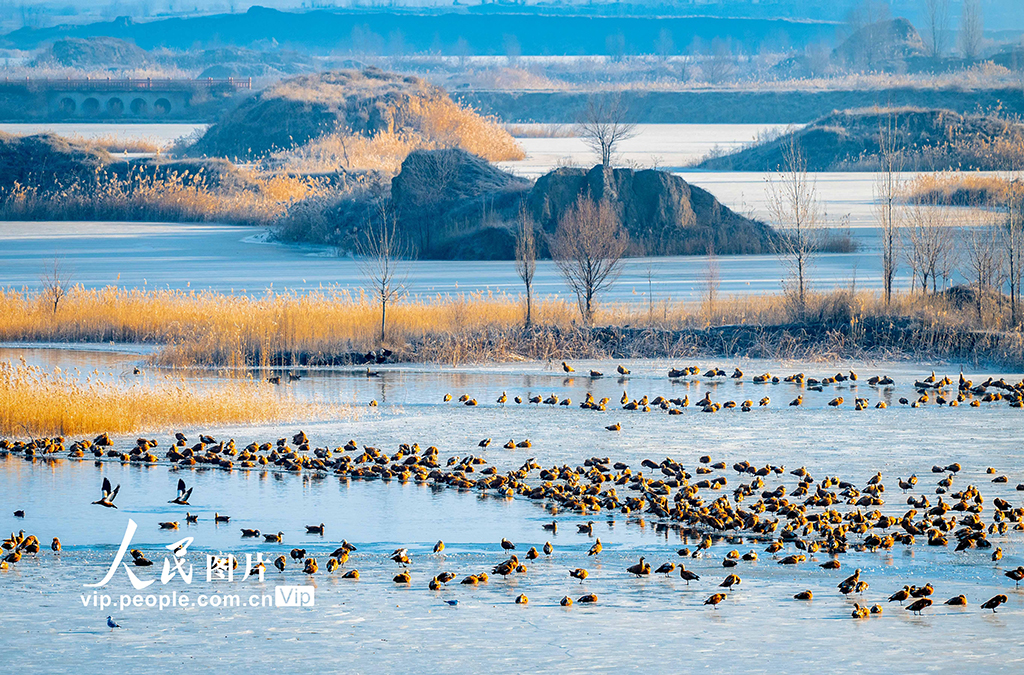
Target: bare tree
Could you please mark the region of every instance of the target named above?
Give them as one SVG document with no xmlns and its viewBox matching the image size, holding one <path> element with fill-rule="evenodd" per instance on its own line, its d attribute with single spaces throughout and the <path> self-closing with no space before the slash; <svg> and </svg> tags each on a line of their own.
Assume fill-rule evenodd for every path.
<svg viewBox="0 0 1024 675">
<path fill-rule="evenodd" d="M 707 255 L 707 261 L 703 276 L 703 291 L 702 308 L 705 315 L 705 323 L 711 325 L 716 322 L 717 310 L 717 302 L 719 290 L 719 269 L 717 257 L 715 254 L 713 246 L 709 245 Z"/>
<path fill-rule="evenodd" d="M 927 293 L 930 280 L 932 294 L 939 290 L 939 278 L 948 278 L 951 265 L 951 257 L 956 243 L 955 232 L 950 226 L 947 207 L 936 203 L 917 203 L 907 208 L 908 234 L 907 258 L 912 270 L 915 280 L 920 279 L 922 292 Z"/>
<path fill-rule="evenodd" d="M 877 216 L 882 236 L 882 267 L 884 303 L 889 306 L 892 298 L 893 282 L 896 273 L 899 254 L 901 220 L 898 205 L 903 189 L 903 171 L 905 159 L 903 148 L 898 135 L 898 122 L 894 115 L 890 115 L 882 124 L 879 131 L 879 149 L 880 167 L 875 186 L 875 200 Z"/>
<path fill-rule="evenodd" d="M 980 54 L 983 37 L 983 20 L 980 0 L 963 0 L 961 19 L 958 36 L 959 46 L 964 59 L 975 60 Z"/>
<path fill-rule="evenodd" d="M 382 198 L 377 201 L 376 217 L 367 225 L 365 237 L 359 246 L 360 260 L 360 268 L 370 287 L 372 296 L 380 307 L 380 330 L 379 339 L 382 347 L 386 339 L 387 317 L 388 309 L 402 292 L 404 280 L 400 275 L 403 271 L 403 261 L 408 255 L 397 231 L 397 218 L 390 200 Z"/>
<path fill-rule="evenodd" d="M 924 0 L 925 8 L 927 43 L 929 54 L 933 59 L 941 58 L 945 52 L 946 44 L 946 35 L 949 29 L 949 0 Z"/>
<path fill-rule="evenodd" d="M 670 56 L 674 54 L 676 50 L 671 31 L 666 28 L 662 28 L 657 38 L 654 43 L 654 49 L 656 54 L 661 62 L 666 62 Z"/>
<path fill-rule="evenodd" d="M 1021 323 L 1021 306 L 1022 276 L 1024 276 L 1024 178 L 1019 167 L 1015 167 L 1007 181 L 1005 200 L 1005 219 L 1002 231 L 1002 239 L 1006 261 L 1011 313 L 1011 325 L 1016 329 Z"/>
<path fill-rule="evenodd" d="M 775 245 L 777 252 L 789 270 L 789 287 L 795 287 L 798 314 L 803 317 L 805 312 L 810 266 L 814 255 L 820 248 L 824 227 L 824 216 L 817 200 L 815 181 L 808 176 L 806 159 L 795 137 L 791 135 L 790 140 L 783 150 L 783 162 L 772 175 L 768 177 L 767 204 L 770 215 L 780 232 Z"/>
<path fill-rule="evenodd" d="M 535 225 L 525 204 L 521 204 L 517 223 L 515 247 L 516 261 L 516 271 L 526 287 L 526 304 L 525 327 L 530 328 L 532 321 L 532 288 L 536 265 L 536 252 Z"/>
<path fill-rule="evenodd" d="M 71 274 L 65 265 L 61 257 L 55 256 L 52 261 L 44 270 L 40 278 L 42 289 L 42 294 L 52 306 L 52 311 L 56 315 L 60 303 L 67 295 L 72 286 Z"/>
<path fill-rule="evenodd" d="M 978 323 L 983 326 L 986 324 L 986 316 L 985 307 L 992 292 L 998 283 L 1003 265 L 1002 252 L 992 227 L 975 220 L 968 219 L 962 224 L 961 233 L 966 260 L 965 275 L 973 285 Z"/>
<path fill-rule="evenodd" d="M 577 135 L 582 138 L 585 144 L 599 155 L 601 163 L 605 168 L 610 168 L 617 146 L 621 142 L 637 135 L 637 124 L 629 120 L 627 107 L 619 96 L 604 96 L 600 97 L 590 96 L 586 111 L 576 126 Z"/>
<path fill-rule="evenodd" d="M 711 52 L 701 64 L 701 69 L 705 79 L 710 83 L 715 84 L 723 82 L 731 75 L 735 67 L 735 60 L 729 42 L 716 37 L 712 42 Z"/>
<path fill-rule="evenodd" d="M 589 326 L 592 322 L 596 296 L 613 283 L 619 272 L 621 259 L 628 245 L 628 234 L 622 227 L 618 217 L 611 205 L 604 201 L 597 203 L 587 196 L 581 195 L 562 216 L 550 244 L 551 254 L 559 270 L 576 297 L 583 321 Z"/>
<path fill-rule="evenodd" d="M 513 34 L 506 34 L 503 38 L 503 48 L 508 64 L 509 68 L 518 68 L 521 56 L 521 47 L 518 38 Z"/>
</svg>

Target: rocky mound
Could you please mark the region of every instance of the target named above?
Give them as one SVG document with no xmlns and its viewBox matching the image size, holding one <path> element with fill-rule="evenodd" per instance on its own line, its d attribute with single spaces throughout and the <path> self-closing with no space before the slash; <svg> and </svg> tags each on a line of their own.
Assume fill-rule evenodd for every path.
<svg viewBox="0 0 1024 675">
<path fill-rule="evenodd" d="M 459 149 L 411 152 L 391 182 L 391 200 L 401 235 L 421 259 L 510 259 L 514 257 L 514 231 L 522 206 L 526 205 L 538 228 L 538 256 L 547 257 L 547 236 L 553 234 L 563 213 L 581 196 L 609 200 L 618 211 L 631 240 L 629 256 L 703 254 L 710 248 L 721 254 L 760 253 L 768 251 L 776 235 L 768 225 L 742 217 L 719 203 L 711 194 L 687 183 L 681 178 L 661 171 L 605 170 L 601 165 L 589 170 L 561 168 L 542 177 L 534 184 L 505 172 L 478 157 Z M 283 236 L 290 239 L 309 238 L 355 251 L 366 223 L 376 216 L 372 199 L 368 196 L 343 200 L 322 215 L 309 219 L 305 230 L 297 223 L 287 223 Z"/>
<path fill-rule="evenodd" d="M 0 132 L 0 188 L 10 188 L 16 183 L 27 186 L 50 185 L 57 183 L 62 185 L 93 180 L 97 172 L 114 160 L 106 151 L 84 143 L 73 141 L 50 133 L 27 136 L 16 136 Z"/>
<path fill-rule="evenodd" d="M 69 139 L 52 134 L 43 134 L 28 136 L 14 136 L 0 132 L 0 189 L 9 189 L 15 184 L 44 190 L 58 190 L 71 185 L 87 187 L 104 178 L 137 178 L 141 176 L 161 180 L 174 175 L 187 184 L 202 184 L 212 189 L 227 192 L 253 188 L 254 184 L 231 163 L 220 159 L 171 160 L 160 158 L 147 158 L 123 161 L 111 155 L 106 151 L 88 143 Z"/>
<path fill-rule="evenodd" d="M 235 158 L 260 158 L 276 150 L 293 148 L 325 134 L 339 132 L 372 135 L 380 131 L 417 126 L 418 121 L 409 113 L 411 100 L 415 98 L 427 99 L 447 96 L 442 90 L 416 77 L 407 77 L 373 68 L 360 71 L 346 70 L 299 76 L 276 84 L 247 99 L 206 132 L 190 151 L 194 154 Z"/>
<path fill-rule="evenodd" d="M 908 59 L 925 56 L 925 49 L 923 41 L 917 30 L 907 19 L 901 17 L 890 20 L 881 21 L 864 26 L 853 33 L 833 51 L 832 56 L 834 60 L 849 66 L 878 70 L 892 69 Z"/>
<path fill-rule="evenodd" d="M 606 169 L 600 165 L 588 171 L 580 168 L 560 168 L 541 177 L 528 195 L 528 203 L 535 219 L 546 233 L 554 233 L 561 217 L 580 196 L 587 196 L 596 201 L 605 199 L 614 205 L 630 237 L 630 256 L 706 254 L 710 249 L 719 254 L 754 254 L 768 252 L 774 237 L 773 229 L 763 223 L 743 217 L 724 206 L 711 194 L 675 175 L 657 170 Z"/>
<path fill-rule="evenodd" d="M 148 53 L 131 42 L 113 37 L 98 36 L 85 38 L 68 38 L 57 40 L 43 56 L 42 59 L 48 59 L 62 66 L 78 68 L 115 68 L 125 69 L 145 66 L 150 60 Z"/>
<path fill-rule="evenodd" d="M 965 115 L 943 109 L 881 109 L 835 112 L 797 130 L 770 141 L 728 155 L 702 160 L 695 168 L 711 170 L 754 171 L 774 170 L 784 164 L 784 152 L 795 139 L 806 158 L 808 171 L 876 170 L 878 163 L 880 134 L 882 129 L 894 127 L 905 153 L 905 169 L 924 171 L 957 170 L 998 170 L 1006 166 L 1007 158 L 1002 151 L 1012 152 L 1012 146 L 1004 141 L 1024 136 L 1024 125 L 989 115 Z"/>
</svg>

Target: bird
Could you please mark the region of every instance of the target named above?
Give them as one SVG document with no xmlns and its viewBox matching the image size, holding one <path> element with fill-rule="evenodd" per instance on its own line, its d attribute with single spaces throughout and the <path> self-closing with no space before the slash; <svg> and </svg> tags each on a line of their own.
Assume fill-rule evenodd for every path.
<svg viewBox="0 0 1024 675">
<path fill-rule="evenodd" d="M 111 616 L 106 616 L 106 623 L 111 630 L 122 627 L 114 621 Z"/>
<path fill-rule="evenodd" d="M 59 553 L 62 547 L 60 541 L 57 537 L 53 537 L 51 544 L 52 551 Z"/>
<path fill-rule="evenodd" d="M 338 559 L 332 557 L 328 559 L 326 567 L 328 573 L 334 573 L 338 568 L 340 564 Z"/>
<path fill-rule="evenodd" d="M 995 613 L 998 606 L 1008 601 L 1007 595 L 999 594 L 984 602 L 981 606 L 982 609 L 991 609 Z"/>
<path fill-rule="evenodd" d="M 307 558 L 305 561 L 304 570 L 303 568 L 304 573 L 311 575 L 316 573 L 318 570 L 318 564 L 316 558 Z"/>
<path fill-rule="evenodd" d="M 621 424 L 617 422 L 617 423 L 610 425 L 606 426 L 605 428 L 606 430 L 616 432 L 621 431 Z"/>
<path fill-rule="evenodd" d="M 14 512 L 14 517 L 20 518 L 24 518 L 25 514 L 24 510 L 17 510 L 15 511 Z"/>
<path fill-rule="evenodd" d="M 410 563 L 410 559 L 407 554 L 408 550 L 404 548 L 397 549 L 391 554 L 390 559 L 395 562 L 403 565 L 407 565 Z"/>
<path fill-rule="evenodd" d="M 573 604 L 573 600 L 567 596 L 563 596 L 563 597 L 560 601 L 560 605 L 564 607 L 565 606 L 570 606 Z"/>
<path fill-rule="evenodd" d="M 597 594 L 592 593 L 581 596 L 581 597 L 577 599 L 577 602 L 585 604 L 591 604 L 597 602 Z"/>
<path fill-rule="evenodd" d="M 542 550 L 543 550 L 544 554 L 549 556 L 552 555 L 554 549 L 550 542 L 545 542 L 545 543 Z"/>
<path fill-rule="evenodd" d="M 735 574 L 729 574 L 726 578 L 719 586 L 730 590 L 735 585 L 741 584 L 741 580 L 739 576 Z"/>
<path fill-rule="evenodd" d="M 325 526 L 323 522 L 318 525 L 307 525 L 305 526 L 307 534 L 318 534 L 323 536 L 325 531 Z"/>
<path fill-rule="evenodd" d="M 459 604 L 459 600 L 455 599 L 450 599 L 452 600 L 445 600 L 446 604 L 450 606 L 457 607 Z"/>
<path fill-rule="evenodd" d="M 565 373 L 571 373 L 575 372 L 575 369 L 571 366 L 566 363 L 568 362 L 563 361 L 562 364 L 562 368 Z"/>
<path fill-rule="evenodd" d="M 348 579 L 354 579 L 359 580 L 359 571 L 354 569 L 345 573 L 341 578 Z"/>
<path fill-rule="evenodd" d="M 694 572 L 687 570 L 680 564 L 680 578 L 686 581 L 686 585 L 689 585 L 689 581 L 697 581 L 700 579 L 699 575 Z"/>
<path fill-rule="evenodd" d="M 704 601 L 703 605 L 712 605 L 714 609 L 717 609 L 717 605 L 719 604 L 727 598 L 727 595 L 723 593 L 714 594 Z"/>
<path fill-rule="evenodd" d="M 501 395 L 497 398 L 496 403 L 503 405 L 507 402 L 507 396 L 506 392 L 503 391 Z"/>
<path fill-rule="evenodd" d="M 557 533 L 557 521 L 554 520 L 550 523 L 546 523 L 542 525 L 542 529 L 553 532 L 553 533 Z"/>
<path fill-rule="evenodd" d="M 852 617 L 856 619 L 860 619 L 867 618 L 869 614 L 868 608 L 860 606 L 859 603 L 855 603 L 853 612 L 851 613 Z"/>
<path fill-rule="evenodd" d="M 113 503 L 120 489 L 120 484 L 111 490 L 111 485 L 108 478 L 104 476 L 102 484 L 102 497 L 98 500 L 91 503 L 94 504 L 110 508 L 117 508 L 115 504 Z"/>
<path fill-rule="evenodd" d="M 513 550 L 516 548 L 515 544 L 510 541 L 506 538 L 502 538 L 500 544 L 503 550 L 508 551 Z"/>
<path fill-rule="evenodd" d="M 888 597 L 888 602 L 897 601 L 901 604 L 910 597 L 910 586 L 904 586 L 904 588 L 900 590 Z"/>
<path fill-rule="evenodd" d="M 1020 566 L 1015 569 L 1005 572 L 1004 575 L 1012 580 L 1014 580 L 1017 588 L 1022 580 L 1024 580 L 1024 566 Z"/>
<path fill-rule="evenodd" d="M 967 606 L 967 601 L 965 596 L 961 594 L 953 597 L 944 602 L 945 605 L 958 606 Z"/>
<path fill-rule="evenodd" d="M 188 499 L 189 499 L 194 488 L 190 488 L 186 489 L 186 485 L 183 479 L 179 478 L 177 485 L 177 493 L 174 499 L 171 500 L 167 503 L 171 503 L 179 505 L 189 505 Z"/>
<path fill-rule="evenodd" d="M 441 539 L 433 546 L 433 553 L 437 554 L 443 552 L 445 548 L 445 544 Z"/>
<path fill-rule="evenodd" d="M 649 575 L 652 567 L 646 562 L 644 557 L 640 557 L 639 563 L 628 567 L 625 571 L 638 577 Z"/>
<path fill-rule="evenodd" d="M 271 543 L 281 543 L 283 539 L 283 532 L 279 532 L 276 534 L 264 534 L 263 536 L 266 542 Z"/>
<path fill-rule="evenodd" d="M 286 565 L 286 559 L 284 555 L 280 555 L 274 562 L 275 567 L 281 572 L 285 571 Z"/>
<path fill-rule="evenodd" d="M 257 537 L 257 538 L 262 535 L 258 529 L 253 529 L 241 528 L 242 536 L 244 538 L 248 538 Z"/>
<path fill-rule="evenodd" d="M 588 552 L 588 556 L 593 556 L 599 554 L 603 548 L 600 538 L 597 538 L 595 542 L 591 547 Z"/>
<path fill-rule="evenodd" d="M 485 448 L 489 446 L 491 442 L 492 438 L 485 438 L 478 443 L 478 447 Z"/>
<path fill-rule="evenodd" d="M 1001 560 L 1003 556 L 1003 552 L 1001 547 L 997 547 L 991 555 L 991 559 L 995 562 Z"/>
<path fill-rule="evenodd" d="M 577 525 L 579 533 L 589 534 L 587 535 L 593 534 L 593 521 L 589 521 L 586 523 Z"/>
<path fill-rule="evenodd" d="M 519 594 L 515 599 L 515 604 L 528 604 L 529 600 L 525 594 Z"/>
<path fill-rule="evenodd" d="M 587 570 L 582 568 L 578 568 L 573 570 L 570 570 L 569 574 L 574 578 L 579 579 L 581 584 L 587 578 L 589 574 Z"/>
<path fill-rule="evenodd" d="M 395 583 L 411 583 L 411 575 L 408 570 L 404 570 L 392 578 Z"/>
<path fill-rule="evenodd" d="M 669 575 L 674 571 L 676 566 L 675 563 L 669 562 L 664 563 L 655 570 L 654 571 L 655 574 L 662 574 Z"/>
<path fill-rule="evenodd" d="M 630 370 L 619 364 L 616 369 L 619 374 L 624 376 L 630 374 Z"/>
<path fill-rule="evenodd" d="M 230 516 L 220 514 L 216 512 L 215 513 L 214 523 L 219 523 L 223 522 L 226 523 L 230 521 Z"/>
<path fill-rule="evenodd" d="M 158 522 L 160 529 L 175 530 L 179 529 L 179 523 L 176 521 L 169 522 Z"/>
<path fill-rule="evenodd" d="M 193 524 L 197 523 L 198 519 L 198 515 L 187 512 L 186 515 L 186 524 Z"/>
<path fill-rule="evenodd" d="M 929 598 L 925 597 L 917 600 L 905 607 L 905 609 L 914 613 L 920 614 L 922 610 L 932 605 L 933 601 Z"/>
<path fill-rule="evenodd" d="M 813 595 L 812 591 L 808 590 L 804 590 L 794 595 L 794 599 L 800 600 L 804 600 L 809 601 L 813 599 Z"/>
</svg>

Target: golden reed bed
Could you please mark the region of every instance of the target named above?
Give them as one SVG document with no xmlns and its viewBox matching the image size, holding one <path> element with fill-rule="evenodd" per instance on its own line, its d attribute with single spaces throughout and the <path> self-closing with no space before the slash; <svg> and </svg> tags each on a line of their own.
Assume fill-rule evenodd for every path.
<svg viewBox="0 0 1024 675">
<path fill-rule="evenodd" d="M 269 383 L 250 380 L 238 380 L 198 386 L 164 376 L 126 384 L 100 380 L 95 375 L 84 379 L 76 375 L 59 371 L 51 372 L 22 363 L 0 362 L 0 436 L 74 435 L 107 432 L 119 434 L 213 424 L 281 422 L 300 419 L 318 419 L 352 414 L 353 410 L 346 406 L 299 403 Z"/>
</svg>

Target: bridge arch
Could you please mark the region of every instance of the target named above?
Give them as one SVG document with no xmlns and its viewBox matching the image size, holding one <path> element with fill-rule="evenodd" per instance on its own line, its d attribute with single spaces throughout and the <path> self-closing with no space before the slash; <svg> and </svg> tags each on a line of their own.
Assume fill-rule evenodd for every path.
<svg viewBox="0 0 1024 675">
<path fill-rule="evenodd" d="M 95 116 L 99 114 L 101 108 L 100 101 L 94 97 L 89 97 L 84 100 L 82 106 L 82 110 L 85 115 L 91 116 Z"/>
<path fill-rule="evenodd" d="M 166 98 L 159 98 L 154 102 L 153 111 L 158 115 L 165 115 L 171 113 L 171 102 Z"/>
<path fill-rule="evenodd" d="M 59 112 L 63 115 L 69 116 L 74 114 L 77 108 L 75 101 L 70 97 L 63 97 L 59 103 Z"/>
<path fill-rule="evenodd" d="M 130 108 L 131 113 L 136 116 L 143 116 L 147 114 L 149 106 L 143 98 L 139 97 L 131 101 Z"/>
<path fill-rule="evenodd" d="M 108 114 L 112 116 L 121 116 L 124 112 L 125 108 L 123 100 L 117 97 L 110 97 L 106 103 L 106 109 Z"/>
</svg>

